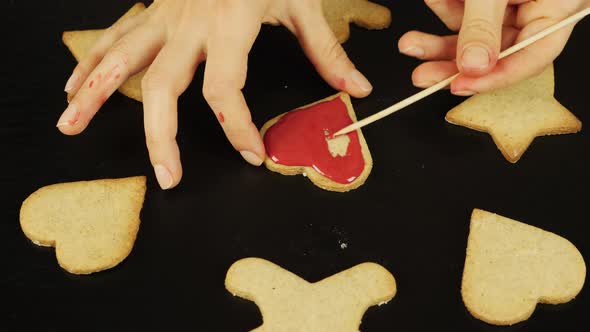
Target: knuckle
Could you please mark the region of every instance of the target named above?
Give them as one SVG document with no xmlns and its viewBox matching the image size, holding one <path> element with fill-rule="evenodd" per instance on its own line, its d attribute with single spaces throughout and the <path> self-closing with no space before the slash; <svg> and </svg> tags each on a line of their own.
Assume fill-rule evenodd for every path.
<svg viewBox="0 0 590 332">
<path fill-rule="evenodd" d="M 474 18 L 466 21 L 463 25 L 462 30 L 466 31 L 472 35 L 476 35 L 480 37 L 485 39 L 486 41 L 495 42 L 499 39 L 499 35 L 498 31 L 494 27 L 493 23 L 487 19 L 481 18 Z"/>
<path fill-rule="evenodd" d="M 146 73 L 141 82 L 142 90 L 148 93 L 155 91 L 164 89 L 169 86 L 168 81 L 167 75 L 160 70 L 156 69 L 152 67 Z"/>
<path fill-rule="evenodd" d="M 232 89 L 230 87 L 231 85 L 226 82 L 219 80 L 205 80 L 202 91 L 203 95 L 205 99 L 209 104 L 213 104 L 212 107 L 217 104 L 230 94 Z"/>
<path fill-rule="evenodd" d="M 228 128 L 225 130 L 225 134 L 228 140 L 233 144 L 241 142 L 243 142 L 250 132 L 248 123 L 244 123 L 246 124 L 239 126 L 235 126 Z"/>
<path fill-rule="evenodd" d="M 108 27 L 103 34 L 102 38 L 105 39 L 115 39 L 122 34 L 122 32 L 121 25 L 116 23 Z"/>
<path fill-rule="evenodd" d="M 332 40 L 329 44 L 328 42 L 327 45 L 324 49 L 322 53 L 322 56 L 326 59 L 328 59 L 333 62 L 346 61 L 348 60 L 347 54 L 341 46 L 336 40 Z"/>
<path fill-rule="evenodd" d="M 440 4 L 441 2 L 441 0 L 424 0 L 425 3 L 428 7 L 433 8 L 431 7 L 436 6 Z"/>
<path fill-rule="evenodd" d="M 77 66 L 77 69 L 82 71 L 83 75 L 87 75 L 91 73 L 99 62 L 102 60 L 102 55 L 95 51 L 92 51 L 86 55 L 79 63 Z"/>
<path fill-rule="evenodd" d="M 163 147 L 175 141 L 175 137 L 166 135 L 163 134 L 157 125 L 152 125 L 151 128 L 146 128 L 145 137 L 146 145 L 151 152 L 155 152 L 161 147 Z"/>
<path fill-rule="evenodd" d="M 149 150 L 153 151 L 160 141 L 153 131 L 149 130 L 146 130 L 145 134 L 146 146 L 147 146 Z"/>
<path fill-rule="evenodd" d="M 116 42 L 109 52 L 109 55 L 115 59 L 120 61 L 124 63 L 127 63 L 129 58 L 129 45 L 128 41 L 124 38 Z"/>
</svg>

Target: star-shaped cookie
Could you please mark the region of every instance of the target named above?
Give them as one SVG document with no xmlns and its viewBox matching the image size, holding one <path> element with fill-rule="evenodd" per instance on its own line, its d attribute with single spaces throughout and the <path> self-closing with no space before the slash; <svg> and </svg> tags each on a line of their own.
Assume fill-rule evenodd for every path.
<svg viewBox="0 0 590 332">
<path fill-rule="evenodd" d="M 489 133 L 506 159 L 515 164 L 521 157 L 535 138 L 540 136 L 575 133 L 580 131 L 582 127 L 581 121 L 554 98 L 554 72 L 553 65 L 549 65 L 541 74 L 508 87 L 473 96 L 447 113 L 446 120 L 450 123 Z"/>
</svg>

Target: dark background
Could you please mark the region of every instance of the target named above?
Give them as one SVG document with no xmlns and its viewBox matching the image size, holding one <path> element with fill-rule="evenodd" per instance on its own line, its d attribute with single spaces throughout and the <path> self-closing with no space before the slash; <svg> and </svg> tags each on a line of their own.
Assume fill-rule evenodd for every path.
<svg viewBox="0 0 590 332">
<path fill-rule="evenodd" d="M 588 206 L 590 137 L 585 129 L 580 134 L 537 138 L 519 163 L 511 166 L 502 156 L 488 135 L 445 123 L 443 114 L 463 100 L 443 91 L 363 130 L 375 160 L 372 173 L 362 188 L 345 194 L 322 191 L 302 177 L 286 177 L 247 165 L 227 141 L 201 94 L 203 67 L 199 71 L 191 88 L 180 100 L 178 137 L 185 174 L 178 188 L 168 192 L 160 191 L 152 172 L 144 142 L 141 104 L 117 94 L 110 98 L 83 134 L 71 138 L 60 134 L 54 125 L 67 104 L 63 87 L 76 62 L 60 40 L 64 30 L 106 27 L 124 13 L 134 1 L 2 1 L 0 7 L 3 30 L 0 72 L 1 150 L 0 238 L 2 258 L 0 262 L 0 331 L 16 331 L 40 328 L 44 331 L 165 330 L 250 331 L 262 322 L 255 304 L 231 296 L 223 286 L 226 271 L 235 260 L 250 256 L 266 258 L 313 282 L 365 261 L 377 261 L 393 273 L 398 283 L 398 294 L 388 305 L 370 308 L 363 320 L 361 331 L 426 331 L 442 328 L 465 331 L 588 331 L 590 295 L 588 286 L 572 303 L 556 306 L 540 305 L 530 320 L 509 328 L 493 327 L 471 317 L 463 305 L 459 291 L 471 210 L 478 207 L 538 226 L 570 239 L 586 257 L 590 257 Z M 116 268 L 89 276 L 74 276 L 58 268 L 53 249 L 35 247 L 23 234 L 19 225 L 20 203 L 39 187 L 60 182 L 140 175 L 148 175 L 148 187 L 138 237 L 131 255 Z M 344 45 L 350 57 L 376 87 L 369 98 L 352 100 L 360 119 L 416 92 L 409 77 L 418 61 L 398 54 L 397 41 L 404 32 L 415 28 L 435 33 L 449 33 L 421 1 L 381 1 L 391 7 L 394 21 L 388 30 L 371 32 L 353 27 L 351 39 Z M 273 116 L 336 93 L 317 75 L 292 36 L 282 28 L 264 27 L 251 53 L 245 94 L 258 127 Z M 586 124 L 590 124 L 587 89 L 590 23 L 579 24 L 561 57 L 556 62 L 556 97 Z"/>
</svg>

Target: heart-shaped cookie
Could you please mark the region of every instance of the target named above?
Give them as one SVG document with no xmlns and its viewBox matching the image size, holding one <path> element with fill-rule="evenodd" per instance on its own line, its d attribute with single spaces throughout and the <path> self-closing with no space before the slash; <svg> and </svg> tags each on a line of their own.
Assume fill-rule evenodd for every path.
<svg viewBox="0 0 590 332">
<path fill-rule="evenodd" d="M 74 274 L 89 274 L 114 267 L 126 258 L 132 249 L 140 225 L 140 212 L 142 208 L 146 189 L 145 176 L 118 179 L 110 179 L 64 183 L 46 186 L 34 192 L 23 202 L 20 213 L 20 222 L 23 233 L 37 245 L 55 247 L 58 264 L 67 271 Z"/>
<path fill-rule="evenodd" d="M 372 158 L 365 140 L 360 129 L 349 134 L 333 138 L 335 132 L 356 121 L 356 117 L 348 94 L 340 93 L 314 103 L 280 115 L 266 123 L 261 130 L 267 153 L 265 164 L 270 170 L 286 175 L 302 174 L 308 177 L 315 185 L 326 190 L 343 192 L 358 188 L 365 182 L 372 168 Z"/>
<path fill-rule="evenodd" d="M 581 290 L 585 281 L 586 269 L 583 257 L 574 245 L 567 240 L 557 235 L 526 224 L 475 208 L 472 215 L 461 291 L 464 303 L 473 316 L 488 323 L 496 325 L 511 325 L 528 319 L 534 311 L 537 303 L 557 304 L 571 301 Z"/>
</svg>

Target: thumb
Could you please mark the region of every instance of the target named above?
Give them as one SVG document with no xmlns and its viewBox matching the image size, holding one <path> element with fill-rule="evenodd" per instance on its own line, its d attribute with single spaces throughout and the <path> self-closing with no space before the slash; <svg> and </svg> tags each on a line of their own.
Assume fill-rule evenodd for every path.
<svg viewBox="0 0 590 332">
<path fill-rule="evenodd" d="M 338 41 L 323 15 L 320 2 L 317 2 L 317 8 L 300 9 L 306 11 L 298 16 L 290 30 L 296 35 L 303 50 L 318 72 L 324 79 L 329 84 L 335 89 L 346 92 L 354 97 L 365 97 L 371 93 L 373 87 L 366 77 L 357 70 Z"/>
<path fill-rule="evenodd" d="M 465 0 L 465 10 L 462 24 L 458 39 L 457 56 L 457 66 L 462 73 L 469 76 L 481 76 L 487 74 L 493 69 L 497 62 L 501 48 L 503 19 L 508 5 L 508 0 L 494 0 L 490 1 L 472 0 Z"/>
</svg>

